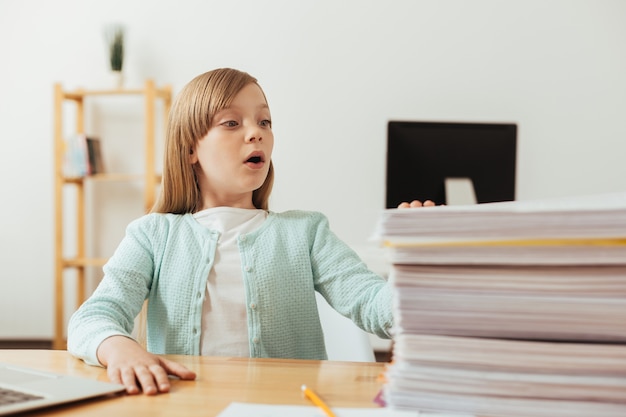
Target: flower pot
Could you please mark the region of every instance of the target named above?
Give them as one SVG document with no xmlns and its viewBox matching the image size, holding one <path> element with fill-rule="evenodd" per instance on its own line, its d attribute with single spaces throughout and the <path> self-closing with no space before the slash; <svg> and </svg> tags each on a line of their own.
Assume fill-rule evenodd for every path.
<svg viewBox="0 0 626 417">
<path fill-rule="evenodd" d="M 124 81 L 123 72 L 121 71 L 111 71 L 110 74 L 110 88 L 118 89 L 122 89 L 123 87 Z"/>
</svg>

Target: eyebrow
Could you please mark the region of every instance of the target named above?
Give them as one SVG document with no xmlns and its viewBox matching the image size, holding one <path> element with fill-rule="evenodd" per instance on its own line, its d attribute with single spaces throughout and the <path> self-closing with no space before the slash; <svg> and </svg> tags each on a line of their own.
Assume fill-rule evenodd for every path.
<svg viewBox="0 0 626 417">
<path fill-rule="evenodd" d="M 231 109 L 239 109 L 242 107 L 230 105 L 226 107 L 217 112 L 219 113 L 219 112 Z M 258 109 L 269 109 L 269 105 L 266 103 L 264 103 L 256 107 Z"/>
<path fill-rule="evenodd" d="M 228 111 L 231 110 L 239 110 L 240 108 L 236 106 L 231 105 L 223 108 L 215 113 L 212 118 L 210 123 L 212 124 L 215 120 L 218 117 L 223 113 Z M 267 109 L 269 112 L 269 106 L 266 102 L 256 107 L 256 110 L 263 110 Z"/>
</svg>

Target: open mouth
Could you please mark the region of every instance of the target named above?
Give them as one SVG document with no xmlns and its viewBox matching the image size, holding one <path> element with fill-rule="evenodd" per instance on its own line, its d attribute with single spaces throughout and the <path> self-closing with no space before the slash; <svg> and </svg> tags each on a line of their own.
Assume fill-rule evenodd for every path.
<svg viewBox="0 0 626 417">
<path fill-rule="evenodd" d="M 265 158 L 263 152 L 257 151 L 251 153 L 245 161 L 246 164 L 260 164 L 264 162 L 265 162 Z"/>
</svg>

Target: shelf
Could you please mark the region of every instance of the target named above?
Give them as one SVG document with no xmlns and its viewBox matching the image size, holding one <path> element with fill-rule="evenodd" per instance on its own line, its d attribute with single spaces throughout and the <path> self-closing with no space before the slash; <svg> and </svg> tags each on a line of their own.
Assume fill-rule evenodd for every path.
<svg viewBox="0 0 626 417">
<path fill-rule="evenodd" d="M 77 89 L 65 92 L 60 84 L 54 85 L 54 121 L 55 205 L 55 319 L 53 345 L 53 349 L 64 349 L 66 345 L 65 336 L 65 274 L 68 269 L 73 269 L 76 287 L 75 309 L 79 307 L 89 295 L 85 293 L 87 267 L 102 267 L 107 261 L 107 257 L 93 257 L 87 256 L 86 244 L 91 237 L 86 236 L 86 225 L 87 209 L 86 198 L 90 198 L 85 191 L 85 185 L 91 182 L 141 182 L 143 189 L 144 212 L 148 212 L 155 203 L 157 190 L 161 180 L 161 174 L 156 172 L 155 125 L 157 100 L 163 100 L 163 132 L 171 104 L 171 86 L 157 88 L 152 80 L 146 80 L 143 88 L 102 90 Z M 117 96 L 137 96 L 142 99 L 144 116 L 143 159 L 143 173 L 105 173 L 79 177 L 68 177 L 63 175 L 63 166 L 65 146 L 64 113 L 64 102 L 71 101 L 75 116 L 74 134 L 84 134 L 86 113 L 85 99 L 96 100 Z M 76 247 L 76 254 L 72 256 L 65 256 L 63 249 L 68 243 Z M 64 216 L 65 205 L 73 202 L 72 216 Z M 69 221 L 72 231 L 71 236 L 66 236 L 64 221 Z M 63 191 L 65 187 L 72 187 L 77 191 L 67 196 Z M 102 146 L 106 146 L 106 136 L 100 142 Z M 106 124 L 106 120 L 100 120 L 100 125 Z"/>
<path fill-rule="evenodd" d="M 63 263 L 65 267 L 71 268 L 90 267 L 100 267 L 104 265 L 108 260 L 108 258 L 75 258 L 71 259 L 64 259 Z"/>
<path fill-rule="evenodd" d="M 77 89 L 71 92 L 63 92 L 63 99 L 70 100 L 79 101 L 88 96 L 112 96 L 135 95 L 142 95 L 146 93 L 147 89 L 125 89 L 103 90 L 91 90 Z M 153 90 L 155 97 L 169 100 L 171 96 L 171 89 L 167 88 L 159 89 L 156 88 Z"/>
<path fill-rule="evenodd" d="M 81 177 L 63 177 L 63 182 L 69 184 L 81 184 L 87 181 L 118 182 L 122 182 L 143 181 L 145 178 L 144 174 L 132 174 L 110 173 L 103 173 L 101 174 L 97 174 Z M 153 181 L 157 184 L 161 182 L 161 175 L 156 173 L 153 177 Z"/>
</svg>

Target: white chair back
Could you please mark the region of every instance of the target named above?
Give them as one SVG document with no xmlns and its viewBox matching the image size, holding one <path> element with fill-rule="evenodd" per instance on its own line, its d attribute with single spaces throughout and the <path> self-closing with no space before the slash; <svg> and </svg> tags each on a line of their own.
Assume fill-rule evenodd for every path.
<svg viewBox="0 0 626 417">
<path fill-rule="evenodd" d="M 319 293 L 316 293 L 318 308 L 321 322 L 324 333 L 326 348 L 329 360 L 338 361 L 367 362 L 375 362 L 374 352 L 370 341 L 369 334 L 358 327 L 349 319 L 341 315 L 333 309 Z"/>
</svg>

